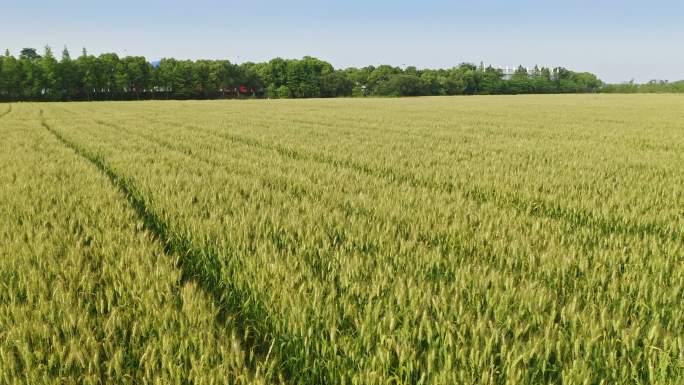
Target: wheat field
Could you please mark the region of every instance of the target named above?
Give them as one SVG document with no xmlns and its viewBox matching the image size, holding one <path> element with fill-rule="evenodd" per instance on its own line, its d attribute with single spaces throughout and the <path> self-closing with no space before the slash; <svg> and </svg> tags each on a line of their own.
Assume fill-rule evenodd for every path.
<svg viewBox="0 0 684 385">
<path fill-rule="evenodd" d="M 684 97 L 671 95 L 547 95 L 373 99 L 47 103 L 0 104 L 0 383 L 13 384 L 603 384 L 684 384 Z"/>
</svg>

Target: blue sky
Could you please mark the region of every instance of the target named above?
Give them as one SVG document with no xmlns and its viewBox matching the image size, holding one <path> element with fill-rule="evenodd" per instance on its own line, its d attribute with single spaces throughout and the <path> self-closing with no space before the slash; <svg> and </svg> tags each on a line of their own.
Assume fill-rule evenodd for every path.
<svg viewBox="0 0 684 385">
<path fill-rule="evenodd" d="M 164 57 L 187 58 L 223 58 L 237 62 L 266 60 L 277 56 L 290 58 L 311 55 L 328 61 L 337 67 L 389 64 L 436 68 L 453 66 L 461 62 L 483 62 L 497 66 L 532 65 L 563 66 L 577 70 L 594 72 L 604 80 L 612 82 L 658 79 L 684 80 L 684 1 L 581 0 L 564 2 L 528 0 L 453 1 L 431 0 L 330 1 L 294 0 L 284 1 L 248 0 L 238 1 L 200 0 L 190 1 L 168 0 L 107 1 L 89 0 L 5 0 L 0 10 L 0 49 L 8 48 L 15 56 L 22 47 L 41 48 L 48 43 L 58 53 L 66 44 L 74 57 L 85 47 L 92 53 L 115 52 L 121 55 L 143 55 L 152 60 Z"/>
</svg>

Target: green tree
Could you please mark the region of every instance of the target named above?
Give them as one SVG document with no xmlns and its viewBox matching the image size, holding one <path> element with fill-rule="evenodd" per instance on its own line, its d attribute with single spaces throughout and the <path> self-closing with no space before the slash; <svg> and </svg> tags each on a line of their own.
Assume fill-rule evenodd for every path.
<svg viewBox="0 0 684 385">
<path fill-rule="evenodd" d="M 152 70 L 152 66 L 144 57 L 136 56 L 129 56 L 122 59 L 119 63 L 117 74 L 117 85 L 126 93 L 135 96 L 136 99 L 140 99 L 141 94 L 150 88 L 152 78 L 151 74 Z"/>
<path fill-rule="evenodd" d="M 2 63 L 2 67 L 0 67 L 0 92 L 3 96 L 3 99 L 11 101 L 17 100 L 21 100 L 22 74 L 21 67 L 18 60 L 6 52 L 6 54 L 3 58 Z"/>
<path fill-rule="evenodd" d="M 44 96 L 46 100 L 61 100 L 62 96 L 61 91 L 61 84 L 59 64 L 54 55 L 52 50 L 49 46 L 45 46 L 43 56 L 40 60 L 40 64 L 44 75 L 42 88 L 43 86 Z"/>
<path fill-rule="evenodd" d="M 70 100 L 79 96 L 79 92 L 81 87 L 81 77 L 78 70 L 79 70 L 76 64 L 71 58 L 70 54 L 66 46 L 65 46 L 62 52 L 61 60 L 59 64 L 59 77 L 61 81 L 61 94 L 63 100 Z"/>
<path fill-rule="evenodd" d="M 412 71 L 412 75 L 420 77 L 424 84 L 425 90 L 424 90 L 426 95 L 446 95 L 446 88 L 445 90 L 447 76 L 444 71 L 438 70 L 425 70 L 420 73 L 416 71 Z"/>
<path fill-rule="evenodd" d="M 283 85 L 277 88 L 277 96 L 278 98 L 287 99 L 292 97 L 292 95 L 291 91 L 288 86 L 284 85 Z"/>
<path fill-rule="evenodd" d="M 375 91 L 376 95 L 387 96 L 419 96 L 425 94 L 425 84 L 420 77 L 413 75 L 399 74 L 389 75 L 387 80 L 380 83 Z"/>
<path fill-rule="evenodd" d="M 98 58 L 98 81 L 99 87 L 104 95 L 103 96 L 107 99 L 115 99 L 119 98 L 122 91 L 117 80 L 119 68 L 119 63 L 120 61 L 118 55 L 111 53 L 107 53 L 105 54 L 101 54 Z"/>
<path fill-rule="evenodd" d="M 502 93 L 503 72 L 501 70 L 488 66 L 482 73 L 482 78 L 480 84 L 480 93 L 485 94 L 498 94 Z"/>
<path fill-rule="evenodd" d="M 43 72 L 39 64 L 40 57 L 34 48 L 23 48 L 19 57 L 19 74 L 20 76 L 19 91 L 22 100 L 38 100 L 42 98 L 42 86 L 44 82 Z"/>
<path fill-rule="evenodd" d="M 77 59 L 76 64 L 78 70 L 82 77 L 80 84 L 81 83 L 85 96 L 88 100 L 92 100 L 93 96 L 97 91 L 100 84 L 99 80 L 101 76 L 99 73 L 99 67 L 96 58 L 87 54 L 87 50 L 84 48 L 81 56 Z"/>
<path fill-rule="evenodd" d="M 381 65 L 374 69 L 369 75 L 366 84 L 368 91 L 373 94 L 376 94 L 376 89 L 382 85 L 382 83 L 388 81 L 392 75 L 396 75 L 401 73 L 401 69 L 387 65 Z"/>
<path fill-rule="evenodd" d="M 340 71 L 337 71 L 328 73 L 321 76 L 321 97 L 351 96 L 354 84 L 350 79 L 345 76 L 344 72 Z"/>
<path fill-rule="evenodd" d="M 217 81 L 221 97 L 225 97 L 228 95 L 232 95 L 232 91 L 237 85 L 237 80 L 239 76 L 239 68 L 226 60 L 216 62 L 217 66 L 216 71 Z"/>
<path fill-rule="evenodd" d="M 40 56 L 35 48 L 23 48 L 20 52 L 19 59 L 22 60 L 34 61 L 39 60 Z"/>
</svg>

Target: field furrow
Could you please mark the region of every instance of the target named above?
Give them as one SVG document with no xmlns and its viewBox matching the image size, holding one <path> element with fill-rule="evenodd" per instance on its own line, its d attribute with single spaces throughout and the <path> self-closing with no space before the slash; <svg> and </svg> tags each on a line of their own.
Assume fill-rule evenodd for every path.
<svg viewBox="0 0 684 385">
<path fill-rule="evenodd" d="M 7 110 L 1 113 L 0 114 L 0 118 L 1 118 L 9 114 L 12 110 L 12 105 L 10 104 L 8 104 Z"/>
<path fill-rule="evenodd" d="M 515 194 L 469 184 L 458 185 L 448 180 L 431 180 L 390 167 L 379 168 L 369 164 L 351 161 L 310 151 L 303 151 L 275 144 L 263 142 L 247 137 L 209 130 L 197 125 L 158 120 L 146 119 L 151 125 L 174 126 L 194 132 L 201 132 L 237 143 L 266 150 L 274 151 L 283 156 L 296 160 L 301 160 L 327 164 L 339 168 L 345 168 L 380 178 L 385 178 L 396 183 L 404 183 L 414 186 L 420 186 L 448 193 L 459 193 L 478 203 L 491 202 L 502 208 L 509 207 L 528 215 L 566 221 L 572 227 L 581 226 L 608 236 L 613 233 L 641 236 L 651 235 L 676 241 L 684 241 L 684 233 L 677 227 L 671 227 L 664 223 L 640 221 L 636 223 L 619 218 L 603 217 L 587 210 L 574 208 L 570 209 L 541 198 L 529 199 Z M 161 139 L 154 139 L 163 143 L 169 143 Z M 213 163 L 210 159 L 205 157 L 204 160 Z"/>
<path fill-rule="evenodd" d="M 45 124 L 119 181 L 163 229 L 155 231 L 190 264 L 186 268 L 212 296 L 217 306 L 237 315 L 249 347 L 273 360 L 272 373 L 282 372 L 290 381 L 305 383 L 456 383 L 527 383 L 624 382 L 628 379 L 665 384 L 682 377 L 684 258 L 681 231 L 674 216 L 634 218 L 634 214 L 557 200 L 553 194 L 521 192 L 504 181 L 498 187 L 474 176 L 472 185 L 456 174 L 427 172 L 405 165 L 381 143 L 382 129 L 372 139 L 362 133 L 341 142 L 377 144 L 376 153 L 335 146 L 336 133 L 319 132 L 320 147 L 299 132 L 296 124 L 288 129 L 273 120 L 273 136 L 268 138 L 257 124 L 246 127 L 220 119 L 225 109 L 246 110 L 240 120 L 249 120 L 258 107 L 250 103 L 205 104 L 197 102 L 172 102 L 175 113 L 151 103 L 118 104 L 115 111 L 105 105 L 46 106 Z M 260 107 L 293 119 L 306 114 L 285 103 Z M 181 112 L 190 106 L 218 121 L 191 122 Z M 643 187 L 644 208 L 661 198 L 657 191 Z M 417 148 L 428 148 L 434 137 L 409 135 L 412 140 L 424 140 Z M 311 109 L 327 109 L 327 101 L 311 101 Z M 426 109 L 425 105 L 403 101 L 409 109 Z M 656 162 L 652 174 L 673 166 Z M 561 169 L 556 169 L 555 179 L 572 178 Z M 401 141 L 399 132 L 391 132 L 384 139 Z M 269 116 L 253 116 L 266 128 Z M 515 136 L 501 135 L 501 140 L 515 142 Z M 516 145 L 511 148 L 511 161 L 516 162 Z M 667 209 L 674 215 L 678 200 Z M 431 143 L 445 151 L 447 145 Z M 450 156 L 440 164 L 456 161 Z"/>
<path fill-rule="evenodd" d="M 41 126 L 42 108 L 36 105 L 21 105 L 0 124 L 0 151 L 0 286 L 0 382 L 8 384 L 119 383 L 123 384 L 172 383 L 179 379 L 198 384 L 222 383 L 247 384 L 264 382 L 246 366 L 248 352 L 243 351 L 231 317 L 220 318 L 214 302 L 193 281 L 184 279 L 174 264 L 174 256 L 166 253 L 126 201 L 97 169 L 65 147 Z"/>
</svg>

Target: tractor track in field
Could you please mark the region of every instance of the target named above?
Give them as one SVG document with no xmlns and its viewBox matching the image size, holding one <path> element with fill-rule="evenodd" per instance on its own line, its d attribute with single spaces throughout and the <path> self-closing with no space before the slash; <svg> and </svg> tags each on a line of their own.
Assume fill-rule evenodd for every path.
<svg viewBox="0 0 684 385">
<path fill-rule="evenodd" d="M 169 254 L 176 255 L 184 255 L 190 259 L 190 267 L 181 266 L 183 272 L 189 271 L 190 279 L 199 280 L 198 285 L 213 296 L 215 302 L 223 314 L 239 314 L 238 322 L 250 325 L 248 321 L 267 313 L 256 312 L 250 313 L 239 306 L 224 306 L 227 301 L 225 293 L 235 289 L 234 298 L 255 298 L 247 292 L 242 293 L 229 282 L 220 282 L 221 266 L 214 252 L 204 253 L 197 250 L 188 238 L 176 239 L 158 214 L 150 210 L 144 198 L 136 188 L 133 181 L 119 174 L 105 160 L 101 155 L 95 155 L 77 143 L 66 138 L 50 126 L 42 119 L 42 125 L 64 144 L 89 161 L 105 174 L 126 197 L 146 223 L 146 227 L 157 237 Z M 554 212 L 548 207 L 538 207 L 534 200 L 530 210 L 529 201 L 523 200 L 504 201 L 496 191 L 481 190 L 482 195 L 474 198 L 466 193 L 467 197 L 481 203 L 491 202 L 500 207 L 511 207 L 532 216 L 556 219 L 571 225 L 587 228 L 609 234 L 622 234 L 663 236 L 662 232 L 676 241 L 681 241 L 681 233 L 671 231 L 655 224 L 648 224 L 635 227 L 630 223 L 612 219 L 596 218 L 589 212 L 580 211 L 580 218 L 567 217 L 567 213 L 575 211 L 561 210 L 553 216 Z M 334 167 L 345 168 L 386 180 L 391 183 L 425 187 L 432 190 L 453 193 L 462 192 L 453 182 L 446 185 L 391 168 L 385 169 L 351 161 L 337 159 L 323 154 L 315 154 L 236 135 L 232 139 L 212 132 L 208 134 L 253 147 L 276 152 L 282 156 L 297 160 L 328 164 Z M 187 148 L 178 148 L 167 141 L 163 144 L 152 137 L 134 133 L 126 129 L 129 134 L 138 136 L 165 148 L 171 149 L 194 159 L 219 166 L 220 162 L 202 160 Z M 268 327 L 260 329 L 254 327 L 258 332 L 257 342 L 245 344 L 261 352 L 261 357 L 270 340 L 276 342 L 275 335 L 269 339 L 260 337 L 269 335 Z M 297 367 L 286 367 L 287 379 L 296 379 Z M 178 126 L 191 128 L 206 132 L 192 125 L 175 124 Z M 300 340 L 293 340 L 291 346 L 304 346 Z M 120 128 L 120 126 L 112 124 L 112 127 Z M 252 362 L 251 368 L 257 366 Z M 148 216 L 151 223 L 147 224 Z"/>
<path fill-rule="evenodd" d="M 0 114 L 0 118 L 2 118 L 12 112 L 12 104 L 8 104 L 8 109 Z"/>
<path fill-rule="evenodd" d="M 447 232 L 441 231 L 432 231 L 428 233 L 419 233 L 418 237 L 426 246 L 437 251 L 444 257 L 457 257 L 464 261 L 471 263 L 475 261 L 493 263 L 497 270 L 503 273 L 518 274 L 519 270 L 508 268 L 510 267 L 496 265 L 495 261 L 504 259 L 495 259 L 496 253 L 492 250 L 488 250 L 480 255 L 467 245 L 453 240 Z M 295 199 L 302 200 L 304 191 L 315 201 L 325 201 L 327 205 L 349 211 L 354 215 L 368 219 L 374 222 L 382 219 L 377 214 L 366 210 L 350 208 L 342 204 L 337 204 L 329 199 L 325 199 L 322 192 L 318 190 L 313 190 L 308 186 L 289 180 L 285 183 L 272 183 L 271 178 L 267 178 L 251 173 L 231 168 L 232 173 L 260 180 L 264 185 L 283 193 L 287 193 Z M 170 143 L 166 141 L 149 135 L 145 135 L 117 124 L 95 119 L 96 123 L 104 126 L 123 131 L 132 136 L 137 137 L 192 159 L 214 167 L 225 168 L 229 165 L 209 157 L 201 156 L 187 147 Z M 306 261 L 310 265 L 312 274 L 322 281 L 326 279 L 318 270 L 316 265 Z M 412 186 L 416 188 L 427 188 L 423 186 Z M 587 236 L 580 233 L 581 238 Z M 374 174 L 369 176 L 377 178 Z M 483 255 L 487 258 L 482 259 Z"/>
<path fill-rule="evenodd" d="M 126 199 L 142 221 L 145 229 L 161 244 L 165 253 L 177 263 L 182 273 L 182 280 L 195 282 L 202 290 L 210 295 L 219 310 L 217 322 L 222 322 L 231 318 L 247 352 L 253 352 L 255 357 L 245 360 L 247 367 L 254 373 L 259 373 L 260 363 L 268 369 L 268 360 L 276 338 L 258 326 L 254 320 L 261 320 L 265 311 L 251 293 L 245 293 L 238 287 L 220 280 L 222 268 L 217 256 L 201 252 L 194 247 L 189 239 L 178 237 L 169 230 L 169 226 L 155 211 L 151 210 L 145 200 L 131 180 L 118 174 L 106 161 L 102 156 L 93 154 L 78 144 L 69 140 L 47 123 L 42 110 L 40 110 L 40 124 L 62 144 L 90 163 L 109 179 L 112 184 Z M 250 307 L 246 308 L 240 305 L 247 298 L 251 299 Z M 289 371 L 279 373 L 287 380 L 292 377 Z M 252 353 L 245 356 L 252 357 Z M 245 339 L 246 334 L 250 339 Z M 298 368 L 293 368 L 295 373 Z"/>
<path fill-rule="evenodd" d="M 618 234 L 641 237 L 651 235 L 662 239 L 683 243 L 684 239 L 684 232 L 674 229 L 668 229 L 657 223 L 631 223 L 616 219 L 599 217 L 584 209 L 568 209 L 543 199 L 529 200 L 512 193 L 501 193 L 496 190 L 479 187 L 468 187 L 448 181 L 438 181 L 421 178 L 411 173 L 405 173 L 390 167 L 377 167 L 362 163 L 318 153 L 307 152 L 234 134 L 218 133 L 195 125 L 151 119 L 147 117 L 148 121 L 172 125 L 193 130 L 198 130 L 210 135 L 257 148 L 275 152 L 282 156 L 297 160 L 326 164 L 339 168 L 347 169 L 375 177 L 385 179 L 396 184 L 405 184 L 424 187 L 436 191 L 441 191 L 448 194 L 460 193 L 469 200 L 482 204 L 491 203 L 500 208 L 512 208 L 521 213 L 534 217 L 551 219 L 565 222 L 573 227 L 581 227 L 595 230 L 604 235 Z"/>
<path fill-rule="evenodd" d="M 521 213 L 534 217 L 551 219 L 565 222 L 574 227 L 581 227 L 595 230 L 604 235 L 618 234 L 641 237 L 650 235 L 663 239 L 678 242 L 684 242 L 684 233 L 675 229 L 668 229 L 657 223 L 631 223 L 611 218 L 601 218 L 584 209 L 568 209 L 543 199 L 529 200 L 512 193 L 501 193 L 496 190 L 477 187 L 467 187 L 448 181 L 440 181 L 428 180 L 409 173 L 404 173 L 393 168 L 381 168 L 362 163 L 344 159 L 340 159 L 324 154 L 307 152 L 234 134 L 219 133 L 195 125 L 145 118 L 151 122 L 161 123 L 194 130 L 198 130 L 209 135 L 245 145 L 277 153 L 282 156 L 295 160 L 326 164 L 336 167 L 350 170 L 390 181 L 391 183 L 418 186 L 449 194 L 460 193 L 469 200 L 482 204 L 491 203 L 500 208 L 512 208 Z"/>
<path fill-rule="evenodd" d="M 461 261 L 472 265 L 485 266 L 491 266 L 501 273 L 506 273 L 515 275 L 520 274 L 518 270 L 496 264 L 495 261 L 504 259 L 498 258 L 496 253 L 489 247 L 485 247 L 484 251 L 477 252 L 473 247 L 461 242 L 455 242 L 448 232 L 442 231 L 432 231 L 428 232 L 420 232 L 417 238 L 426 246 L 437 251 L 445 258 L 457 257 Z M 258 179 L 265 185 L 280 192 L 288 194 L 295 199 L 302 201 L 302 191 L 306 191 L 312 200 L 324 201 L 328 204 L 346 211 L 351 211 L 354 215 L 368 219 L 372 222 L 382 220 L 380 216 L 362 209 L 351 209 L 343 204 L 336 204 L 328 199 L 324 199 L 320 190 L 313 192 L 310 186 L 305 186 L 298 183 L 294 184 L 290 181 L 286 183 L 271 183 L 270 178 L 266 178 L 247 172 L 241 172 L 231 169 L 237 174 Z M 97 124 L 123 131 L 133 136 L 140 138 L 169 150 L 183 155 L 190 159 L 204 163 L 211 166 L 223 168 L 228 165 L 210 158 L 200 156 L 186 148 L 168 143 L 133 131 L 120 125 L 95 119 Z M 320 265 L 310 259 L 304 259 L 313 276 L 321 282 L 327 281 L 330 271 L 321 271 Z M 342 243 L 332 242 L 339 247 Z M 397 226 L 401 228 L 402 224 Z"/>
<path fill-rule="evenodd" d="M 452 237 L 447 231 L 439 231 L 435 232 L 422 232 L 418 234 L 418 239 L 423 245 L 440 253 L 443 258 L 447 258 L 452 262 L 463 263 L 474 266 L 487 266 L 501 274 L 523 277 L 528 281 L 533 281 L 541 287 L 548 287 L 555 278 L 551 275 L 543 275 L 535 278 L 530 273 L 536 266 L 532 263 L 525 268 L 525 264 L 507 264 L 497 263 L 506 259 L 497 257 L 501 255 L 488 246 L 476 251 L 473 247 Z M 144 135 L 114 123 L 100 121 L 96 123 L 112 128 L 122 130 L 131 135 L 180 154 L 194 160 L 213 166 L 226 168 L 226 164 L 211 158 L 200 156 L 184 146 L 170 143 L 164 140 L 162 144 L 158 139 L 150 135 Z M 304 262 L 315 278 L 322 282 L 330 278 L 331 271 L 312 260 L 305 258 Z M 299 200 L 303 198 L 297 193 L 302 191 L 303 187 L 297 188 L 290 183 L 269 183 L 268 187 L 289 194 L 294 198 Z M 371 212 L 352 208 L 353 215 L 366 218 L 375 219 L 380 218 Z M 584 274 L 575 266 L 564 273 L 570 276 L 580 276 Z M 311 197 L 319 200 L 324 199 L 319 191 L 312 193 L 311 189 L 306 189 Z M 577 234 L 583 239 L 591 236 L 583 232 L 577 232 L 578 228 L 574 227 L 568 230 Z M 245 172 L 237 174 L 252 176 L 265 182 L 269 179 Z M 561 300 L 558 306 L 563 306 L 565 302 Z M 327 204 L 333 205 L 330 200 L 326 200 Z M 341 328 L 340 331 L 347 331 L 348 328 Z M 451 279 L 445 275 L 442 279 Z"/>
<path fill-rule="evenodd" d="M 225 318 L 227 314 L 238 314 L 238 330 L 242 331 L 246 329 L 257 330 L 260 337 L 246 345 L 255 349 L 261 358 L 268 355 L 267 350 L 269 341 L 281 343 L 267 331 L 254 326 L 250 321 L 266 314 L 265 307 L 251 314 L 239 305 L 240 300 L 235 301 L 230 305 L 226 305 L 226 292 L 237 292 L 237 298 L 254 298 L 250 293 L 242 293 L 240 289 L 220 280 L 221 274 L 221 265 L 217 254 L 198 251 L 193 245 L 192 240 L 187 238 L 178 239 L 170 232 L 168 224 L 149 208 L 144 199 L 131 180 L 120 175 L 99 155 L 94 155 L 78 144 L 67 139 L 43 120 L 41 124 L 66 146 L 90 162 L 109 178 L 113 185 L 117 187 L 144 221 L 146 227 L 163 246 L 166 253 L 171 256 L 181 255 L 186 257 L 178 258 L 180 267 L 186 279 L 194 280 L 203 290 L 211 295 L 216 305 L 220 310 L 220 318 Z M 505 259 L 498 258 L 496 252 L 488 246 L 483 251 L 455 240 L 445 231 L 420 234 L 419 238 L 425 245 L 438 251 L 444 256 L 455 257 L 471 266 L 489 266 L 491 270 L 503 274 L 513 273 L 515 269 L 509 266 L 502 266 L 492 262 Z M 131 132 L 127 129 L 112 123 L 96 121 L 98 124 L 117 129 L 122 129 L 130 135 L 136 136 L 193 159 L 212 165 L 222 165 L 218 162 L 199 159 L 192 154 L 169 144 L 162 144 L 151 138 Z M 329 278 L 314 262 L 306 261 L 315 277 L 322 281 Z M 287 367 L 285 371 L 287 380 L 297 379 L 296 374 L 301 367 Z M 345 334 L 352 335 L 357 331 L 351 323 L 347 325 L 340 325 L 338 330 Z M 302 341 L 296 337 L 290 342 L 303 349 Z M 544 284 L 543 279 L 527 277 L 527 282 L 534 281 L 538 284 Z M 340 348 L 337 353 L 338 357 L 345 357 L 344 351 Z M 357 215 L 368 216 L 366 212 L 358 212 Z M 251 363 L 250 369 L 255 370 L 256 365 Z M 440 279 L 454 279 L 447 276 Z M 287 187 L 283 191 L 291 189 Z"/>
</svg>

